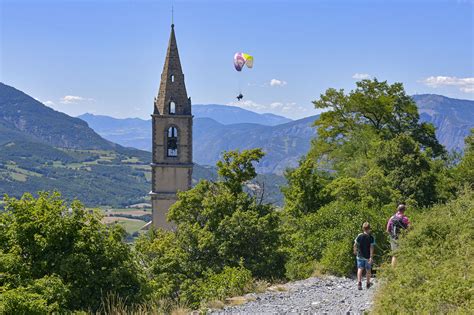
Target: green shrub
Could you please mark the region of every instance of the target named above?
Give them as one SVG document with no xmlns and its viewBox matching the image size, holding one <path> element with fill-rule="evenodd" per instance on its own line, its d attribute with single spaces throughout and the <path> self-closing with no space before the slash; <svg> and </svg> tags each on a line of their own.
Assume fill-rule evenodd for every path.
<svg viewBox="0 0 474 315">
<path fill-rule="evenodd" d="M 347 275 L 354 270 L 355 263 L 353 262 L 355 261 L 353 253 L 353 242 L 347 242 L 347 240 L 341 240 L 343 241 L 335 242 L 330 244 L 323 250 L 322 257 L 320 263 L 323 272 L 341 276 Z"/>
<path fill-rule="evenodd" d="M 94 212 L 90 213 L 77 200 L 69 205 L 61 199 L 59 194 L 40 193 L 37 199 L 26 193 L 20 200 L 5 197 L 5 211 L 0 213 L 0 284 L 0 288 L 6 296 L 11 298 L 9 303 L 15 301 L 26 307 L 31 304 L 21 304 L 25 296 L 15 297 L 24 291 L 38 306 L 46 300 L 48 307 L 54 307 L 54 303 L 67 304 L 68 310 L 95 309 L 99 306 L 102 295 L 111 292 L 126 297 L 130 303 L 139 301 L 146 286 L 142 277 L 142 269 L 130 247 L 122 241 L 126 232 L 119 226 L 108 227 L 101 222 L 101 216 Z M 68 295 L 62 295 L 57 292 L 66 290 L 54 290 L 62 286 L 67 287 Z"/>
<path fill-rule="evenodd" d="M 242 266 L 236 267 L 227 267 L 226 265 L 220 273 L 215 273 L 210 271 L 204 276 L 195 280 L 187 279 L 181 284 L 180 300 L 184 303 L 196 309 L 210 301 L 222 301 L 229 297 L 241 295 L 249 291 L 253 285 L 252 272 Z"/>
<path fill-rule="evenodd" d="M 397 254 L 397 264 L 395 268 L 385 267 L 381 275 L 383 285 L 377 295 L 374 310 L 375 314 L 403 313 L 471 313 L 474 308 L 474 298 L 473 294 L 474 278 L 474 197 L 471 189 L 459 197 L 445 205 L 440 205 L 423 213 L 413 224 L 413 230 L 409 231 L 400 241 L 400 248 Z"/>
<path fill-rule="evenodd" d="M 68 287 L 64 285 L 61 279 L 56 276 L 46 276 L 46 277 L 36 280 L 26 287 L 22 286 L 3 292 L 0 296 L 0 313 L 5 314 L 41 314 L 65 311 L 68 296 L 70 293 Z"/>
<path fill-rule="evenodd" d="M 253 281 L 251 272 L 243 267 L 225 267 L 221 273 L 217 274 L 213 274 L 206 278 L 201 288 L 202 290 L 202 301 L 209 301 L 215 299 L 222 300 L 227 297 L 240 295 L 246 293 L 246 288 L 247 290 L 252 286 Z"/>
</svg>

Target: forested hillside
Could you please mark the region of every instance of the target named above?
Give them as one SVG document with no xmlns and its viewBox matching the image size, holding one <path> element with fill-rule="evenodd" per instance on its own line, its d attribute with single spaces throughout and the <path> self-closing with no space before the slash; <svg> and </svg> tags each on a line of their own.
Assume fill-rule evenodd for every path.
<svg viewBox="0 0 474 315">
<path fill-rule="evenodd" d="M 74 118 L 50 108 L 24 93 L 10 86 L 0 83 L 0 124 L 12 131 L 17 131 L 22 133 L 29 138 L 55 147 L 78 149 L 95 149 L 110 150 L 120 147 L 104 139 L 96 133 L 83 121 L 77 118 Z M 2 137 L 2 141 L 13 139 Z"/>
<path fill-rule="evenodd" d="M 311 144 L 309 152 L 296 168 L 286 172 L 287 185 L 284 189 L 284 207 L 280 209 L 262 199 L 258 189 L 250 189 L 249 183 L 257 177 L 256 166 L 265 154 L 261 149 L 225 152 L 217 165 L 218 180 L 202 180 L 191 189 L 178 195 L 178 200 L 171 208 L 167 217 L 178 226 L 174 231 L 152 230 L 139 238 L 133 247 L 124 244 L 124 231 L 117 225 L 107 226 L 101 223 L 99 214 L 87 211 L 79 202 L 65 203 L 56 195 L 42 194 L 36 199 L 26 194 L 21 200 L 5 198 L 5 210 L 0 216 L 0 312 L 11 313 L 15 311 L 44 313 L 76 311 L 146 312 L 165 313 L 178 309 L 182 312 L 193 310 L 207 311 L 211 307 L 222 306 L 227 297 L 264 289 L 273 281 L 280 282 L 324 274 L 350 276 L 356 271 L 353 244 L 363 222 L 370 222 L 376 242 L 374 261 L 381 286 L 375 310 L 379 314 L 405 312 L 426 313 L 465 313 L 472 309 L 473 259 L 472 217 L 474 130 L 466 140 L 466 149 L 460 161 L 450 156 L 436 138 L 434 126 L 421 121 L 417 107 L 400 83 L 373 80 L 361 80 L 350 92 L 330 88 L 314 102 L 315 107 L 325 111 L 317 122 L 318 136 Z M 400 249 L 391 253 L 385 227 L 388 219 L 400 203 L 405 203 L 412 225 L 400 235 Z M 391 255 L 396 255 L 400 262 L 392 269 L 388 262 Z M 400 295 L 404 297 L 404 307 L 398 305 Z"/>
</svg>

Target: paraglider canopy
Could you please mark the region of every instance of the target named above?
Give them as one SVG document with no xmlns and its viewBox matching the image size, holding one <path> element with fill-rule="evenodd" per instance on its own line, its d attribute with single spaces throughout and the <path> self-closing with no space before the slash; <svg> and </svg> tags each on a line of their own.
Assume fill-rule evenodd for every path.
<svg viewBox="0 0 474 315">
<path fill-rule="evenodd" d="M 240 52 L 236 52 L 234 56 L 234 66 L 236 70 L 240 72 L 243 68 L 245 64 L 248 68 L 252 68 L 253 66 L 253 56 L 250 55 L 245 53 Z"/>
</svg>

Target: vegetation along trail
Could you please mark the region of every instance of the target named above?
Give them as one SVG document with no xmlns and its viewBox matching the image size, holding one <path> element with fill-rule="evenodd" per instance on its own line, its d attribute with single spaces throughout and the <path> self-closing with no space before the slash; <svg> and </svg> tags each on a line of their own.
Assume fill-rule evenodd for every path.
<svg viewBox="0 0 474 315">
<path fill-rule="evenodd" d="M 364 288 L 362 291 L 357 290 L 356 281 L 352 279 L 332 276 L 318 278 L 314 277 L 299 281 L 292 282 L 271 288 L 265 292 L 257 294 L 253 293 L 245 295 L 244 298 L 247 302 L 239 305 L 227 306 L 220 310 L 215 310 L 210 314 L 326 314 L 360 314 L 370 309 L 374 293 L 377 286 L 376 284 L 369 289 Z"/>
</svg>

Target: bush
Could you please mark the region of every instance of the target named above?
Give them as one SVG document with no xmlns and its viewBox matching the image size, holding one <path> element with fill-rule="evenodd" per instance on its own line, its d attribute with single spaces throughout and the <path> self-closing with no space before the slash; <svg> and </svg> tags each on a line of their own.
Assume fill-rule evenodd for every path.
<svg viewBox="0 0 474 315">
<path fill-rule="evenodd" d="M 215 299 L 222 300 L 227 297 L 241 295 L 245 293 L 252 285 L 253 281 L 251 272 L 243 267 L 225 267 L 221 273 L 217 274 L 212 274 L 205 279 L 201 288 L 202 290 L 202 301 L 209 301 Z"/>
<path fill-rule="evenodd" d="M 3 292 L 0 296 L 0 313 L 5 314 L 42 314 L 56 312 L 65 312 L 68 295 L 70 294 L 69 289 L 58 276 L 46 276 L 46 277 L 36 280 L 26 287 L 22 286 Z"/>
<path fill-rule="evenodd" d="M 253 286 L 252 272 L 242 266 L 238 267 L 227 267 L 226 265 L 220 273 L 209 272 L 206 276 L 195 281 L 187 281 L 187 283 L 183 289 L 181 299 L 187 304 L 196 308 L 205 305 L 209 302 L 225 300 L 227 297 L 238 296 L 248 292 Z"/>
<path fill-rule="evenodd" d="M 406 236 L 400 240 L 400 248 L 397 254 L 397 264 L 395 268 L 386 267 L 381 274 L 382 286 L 376 297 L 374 314 L 401 313 L 471 313 L 474 308 L 473 288 L 474 284 L 474 196 L 471 189 L 459 197 L 445 205 L 439 205 L 425 212 L 413 224 L 413 230 L 409 231 Z"/>
<path fill-rule="evenodd" d="M 141 300 L 145 286 L 141 267 L 129 246 L 123 242 L 125 231 L 119 226 L 108 227 L 100 222 L 101 216 L 94 212 L 90 213 L 77 200 L 69 205 L 62 201 L 59 194 L 41 193 L 37 199 L 26 193 L 20 200 L 5 197 L 5 211 L 0 213 L 0 286 L 0 290 L 7 297 L 3 298 L 4 307 L 14 305 L 41 309 L 41 305 L 52 310 L 67 305 L 68 310 L 98 309 L 102 295 L 112 292 L 118 295 L 127 297 L 130 303 Z"/>
<path fill-rule="evenodd" d="M 353 242 L 348 242 L 345 238 L 344 240 L 337 242 L 332 243 L 327 246 L 323 251 L 322 256 L 320 263 L 323 272 L 341 276 L 346 276 L 354 270 L 355 264 L 354 262 L 355 260 L 353 253 Z"/>
</svg>

